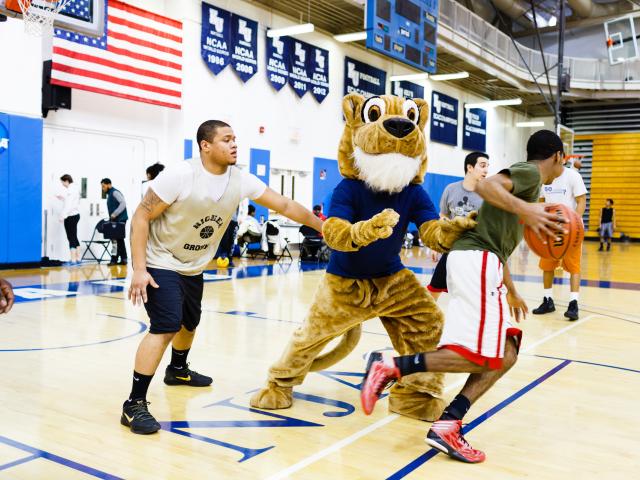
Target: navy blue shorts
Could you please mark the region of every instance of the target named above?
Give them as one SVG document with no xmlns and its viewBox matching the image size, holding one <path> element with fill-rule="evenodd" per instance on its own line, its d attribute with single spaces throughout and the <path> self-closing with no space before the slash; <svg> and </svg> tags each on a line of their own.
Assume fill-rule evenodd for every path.
<svg viewBox="0 0 640 480">
<path fill-rule="evenodd" d="M 160 288 L 154 288 L 150 284 L 147 288 L 147 301 L 144 305 L 150 319 L 150 327 L 149 332 L 156 334 L 178 332 L 182 326 L 191 331 L 195 330 L 200 321 L 201 313 L 201 305 L 203 293 L 203 275 L 189 276 L 182 275 L 174 271 L 154 268 L 147 268 L 148 271 Z"/>
<path fill-rule="evenodd" d="M 441 256 L 434 270 L 430 283 L 427 287 L 429 291 L 434 292 L 447 292 L 447 273 L 446 266 L 447 258 L 448 254 L 446 253 Z"/>
</svg>

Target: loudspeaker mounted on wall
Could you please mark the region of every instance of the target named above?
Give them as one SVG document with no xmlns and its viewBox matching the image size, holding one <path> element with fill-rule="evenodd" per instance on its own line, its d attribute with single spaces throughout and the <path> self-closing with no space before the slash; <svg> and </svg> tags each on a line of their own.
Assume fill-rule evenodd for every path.
<svg viewBox="0 0 640 480">
<path fill-rule="evenodd" d="M 56 111 L 60 108 L 71 109 L 72 105 L 71 98 L 72 100 L 71 88 L 51 84 L 51 75 L 52 61 L 48 60 L 43 62 L 42 93 L 42 115 L 46 118 L 49 111 L 52 110 Z"/>
</svg>

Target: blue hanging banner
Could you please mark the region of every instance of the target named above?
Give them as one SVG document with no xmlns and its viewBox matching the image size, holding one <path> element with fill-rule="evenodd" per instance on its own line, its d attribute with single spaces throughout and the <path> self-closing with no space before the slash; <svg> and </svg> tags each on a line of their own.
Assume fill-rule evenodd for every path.
<svg viewBox="0 0 640 480">
<path fill-rule="evenodd" d="M 420 98 L 424 99 L 424 87 L 411 82 L 406 81 L 392 81 L 391 86 L 392 94 L 401 97 L 409 99 Z"/>
<path fill-rule="evenodd" d="M 230 33 L 231 13 L 225 10 L 211 6 L 203 2 L 202 7 L 201 48 L 201 55 L 210 70 L 216 75 L 222 71 L 230 62 Z"/>
<path fill-rule="evenodd" d="M 430 132 L 430 139 L 439 142 L 454 146 L 457 146 L 458 116 L 458 100 L 434 90 L 432 94 Z"/>
<path fill-rule="evenodd" d="M 345 56 L 344 79 L 344 95 L 354 92 L 360 94 L 367 98 L 374 96 L 384 95 L 386 84 L 386 72 Z"/>
<path fill-rule="evenodd" d="M 309 71 L 311 75 L 312 93 L 315 99 L 320 103 L 326 98 L 329 92 L 329 53 L 327 50 L 317 47 L 311 46 L 311 50 L 312 54 L 309 58 Z"/>
<path fill-rule="evenodd" d="M 486 110 L 478 108 L 474 108 L 472 109 L 465 109 L 464 113 L 463 130 L 463 149 L 475 151 L 486 152 Z"/>
<path fill-rule="evenodd" d="M 247 82 L 258 70 L 257 55 L 257 44 L 258 22 L 232 13 L 231 20 L 231 45 L 230 50 L 232 51 L 231 60 L 232 66 L 243 82 Z"/>
<path fill-rule="evenodd" d="M 293 89 L 300 98 L 310 89 L 311 81 L 309 70 L 309 57 L 313 54 L 312 47 L 304 42 L 291 38 L 287 38 L 282 40 L 290 42 L 288 67 L 289 69 L 289 83 Z"/>
<path fill-rule="evenodd" d="M 289 75 L 288 68 L 290 43 L 286 37 L 282 38 L 278 37 L 272 38 L 266 36 L 266 70 L 269 81 L 278 92 L 288 83 Z"/>
</svg>

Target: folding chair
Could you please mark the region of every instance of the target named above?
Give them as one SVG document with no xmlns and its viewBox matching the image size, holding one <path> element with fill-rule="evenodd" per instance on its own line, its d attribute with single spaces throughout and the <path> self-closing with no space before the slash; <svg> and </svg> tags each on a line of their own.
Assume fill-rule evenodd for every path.
<svg viewBox="0 0 640 480">
<path fill-rule="evenodd" d="M 109 248 L 111 244 L 111 240 L 100 239 L 96 239 L 96 234 L 101 235 L 101 228 L 105 220 L 100 220 L 95 226 L 90 240 L 84 240 L 81 242 L 85 244 L 85 250 L 82 256 L 80 261 L 82 262 L 88 254 L 99 264 L 104 260 L 105 254 L 109 260 L 111 256 Z M 91 246 L 95 244 L 101 246 L 102 250 L 99 257 L 95 255 L 91 248 Z"/>
<path fill-rule="evenodd" d="M 240 239 L 240 242 L 242 242 L 242 246 L 240 248 L 240 257 L 255 259 L 260 257 L 266 260 L 268 256 L 267 252 L 263 251 L 261 247 L 261 236 L 253 235 L 249 233 L 245 233 Z"/>
<path fill-rule="evenodd" d="M 281 247 L 280 255 L 276 255 L 276 262 L 277 262 L 284 258 L 288 258 L 292 260 L 293 262 L 293 258 L 288 246 L 289 245 L 289 241 L 287 237 L 283 237 L 284 242 L 284 246 Z"/>
<path fill-rule="evenodd" d="M 319 263 L 325 261 L 327 254 L 323 248 L 324 246 L 328 252 L 328 248 L 322 237 L 318 232 L 310 227 L 304 225 L 299 228 L 299 233 L 302 237 L 302 240 L 300 244 L 300 252 L 299 261 L 315 261 Z"/>
</svg>

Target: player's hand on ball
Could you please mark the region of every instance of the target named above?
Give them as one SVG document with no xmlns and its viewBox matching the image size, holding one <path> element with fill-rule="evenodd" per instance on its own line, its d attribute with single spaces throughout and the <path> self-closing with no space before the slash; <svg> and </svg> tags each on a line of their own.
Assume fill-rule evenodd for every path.
<svg viewBox="0 0 640 480">
<path fill-rule="evenodd" d="M 150 274 L 145 270 L 134 270 L 132 281 L 128 293 L 128 297 L 134 305 L 141 305 L 147 302 L 147 286 L 150 285 L 155 288 L 159 288 L 159 286 Z"/>
<path fill-rule="evenodd" d="M 520 215 L 521 220 L 530 227 L 533 232 L 538 236 L 541 241 L 546 242 L 544 237 L 548 235 L 555 238 L 557 233 L 566 233 L 564 225 L 566 220 L 551 211 L 546 211 L 551 205 L 543 203 L 536 203 L 532 204 L 527 204 L 527 208 L 525 212 Z"/>
<path fill-rule="evenodd" d="M 508 291 L 506 297 L 508 305 L 509 303 L 511 317 L 512 317 L 518 322 L 526 318 L 526 314 L 528 313 L 528 308 L 523 298 L 515 291 Z"/>
</svg>

